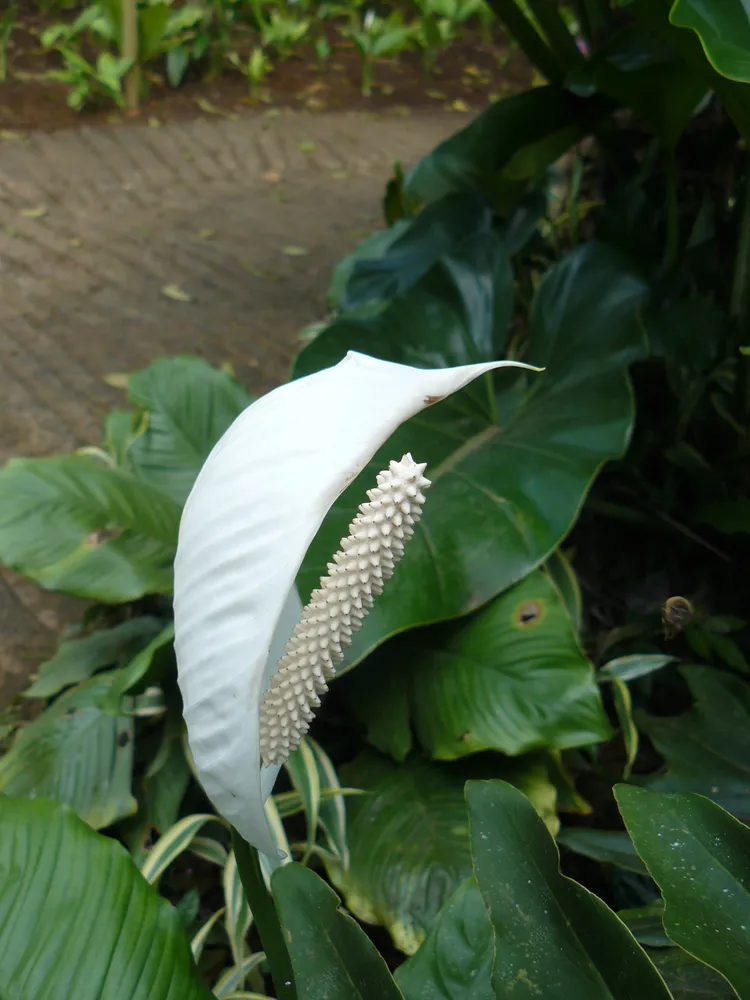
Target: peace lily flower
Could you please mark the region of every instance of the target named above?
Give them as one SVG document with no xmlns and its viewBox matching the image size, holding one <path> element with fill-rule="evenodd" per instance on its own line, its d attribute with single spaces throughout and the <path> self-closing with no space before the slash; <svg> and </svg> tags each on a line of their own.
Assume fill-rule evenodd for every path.
<svg viewBox="0 0 750 1000">
<path fill-rule="evenodd" d="M 217 809 L 247 841 L 272 858 L 280 855 L 263 810 L 282 764 L 304 735 L 346 646 L 390 576 L 419 517 L 429 482 L 423 475 L 425 467 L 407 454 L 381 473 L 306 608 L 302 608 L 294 581 L 308 548 L 333 503 L 402 422 L 490 370 L 504 366 L 531 367 L 507 361 L 432 370 L 417 369 L 352 352 L 337 365 L 279 387 L 250 405 L 236 420 L 210 453 L 186 502 L 179 531 L 174 584 L 175 648 L 189 742 L 199 779 Z"/>
</svg>

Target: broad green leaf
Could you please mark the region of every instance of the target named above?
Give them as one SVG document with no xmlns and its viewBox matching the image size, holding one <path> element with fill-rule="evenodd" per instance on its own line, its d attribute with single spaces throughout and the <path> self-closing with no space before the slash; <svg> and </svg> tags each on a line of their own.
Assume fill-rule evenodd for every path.
<svg viewBox="0 0 750 1000">
<path fill-rule="evenodd" d="M 359 310 L 368 305 L 383 304 L 408 291 L 439 261 L 444 257 L 447 277 L 455 279 L 455 269 L 462 256 L 466 256 L 466 242 L 470 245 L 483 238 L 490 245 L 498 241 L 493 239 L 493 216 L 490 206 L 484 199 L 473 193 L 451 194 L 428 206 L 407 226 L 402 226 L 398 236 L 389 245 L 386 252 L 376 258 L 359 258 L 354 262 L 350 277 L 341 297 L 340 309 L 344 312 Z M 508 313 L 512 302 L 512 278 L 507 260 L 500 260 L 507 273 L 503 278 Z M 499 327 L 507 326 L 507 314 Z"/>
<path fill-rule="evenodd" d="M 427 474 L 432 481 L 427 508 L 400 566 L 355 639 L 342 669 L 349 667 L 388 636 L 411 627 L 458 616 L 475 609 L 523 577 L 547 558 L 572 525 L 591 481 L 604 461 L 622 453 L 628 441 L 632 422 L 632 396 L 626 368 L 644 347 L 637 314 L 646 289 L 642 281 L 610 249 L 589 243 L 547 271 L 533 303 L 528 360 L 547 367 L 542 375 L 508 371 L 491 386 L 489 378 L 429 409 L 402 426 L 354 484 L 336 502 L 310 548 L 297 582 L 302 594 L 312 591 L 376 473 L 395 455 L 409 451 L 428 465 Z M 299 376 L 337 362 L 352 347 L 395 361 L 430 366 L 477 361 L 492 355 L 494 305 L 485 287 L 471 291 L 476 276 L 467 271 L 462 310 L 456 314 L 452 286 L 443 281 L 426 296 L 422 282 L 373 320 L 337 320 L 302 351 L 294 373 Z M 469 325 L 460 315 L 475 317 Z"/>
<path fill-rule="evenodd" d="M 691 688 L 695 703 L 688 712 L 677 716 L 659 716 L 637 713 L 636 718 L 640 729 L 647 734 L 668 765 L 666 773 L 649 780 L 649 788 L 660 791 L 695 791 L 713 799 L 731 812 L 750 818 L 750 689 L 745 681 L 733 675 L 709 668 L 692 666 L 679 668 Z"/>
<path fill-rule="evenodd" d="M 473 762 L 437 765 L 414 759 L 399 767 L 375 752 L 365 752 L 341 771 L 344 780 L 373 794 L 347 799 L 349 868 L 329 864 L 329 873 L 344 896 L 348 908 L 363 921 L 386 925 L 400 950 L 412 955 L 418 948 L 443 904 L 471 871 L 466 808 L 462 790 L 467 776 L 477 774 Z M 493 773 L 502 773 L 528 795 L 551 828 L 556 833 L 555 792 L 548 779 L 545 762 L 541 758 L 532 757 L 511 761 L 500 758 L 492 763 Z"/>
<path fill-rule="evenodd" d="M 704 80 L 683 60 L 668 47 L 637 26 L 632 25 L 611 36 L 583 66 L 570 76 L 567 83 L 571 90 L 583 96 L 598 92 L 633 110 L 639 118 L 669 146 L 674 146 L 708 88 Z"/>
<path fill-rule="evenodd" d="M 328 304 L 331 308 L 338 308 L 351 277 L 359 261 L 378 260 L 387 254 L 391 246 L 410 225 L 410 220 L 402 219 L 389 228 L 375 231 L 367 237 L 356 247 L 354 251 L 346 256 L 335 265 L 331 281 L 326 297 Z"/>
<path fill-rule="evenodd" d="M 401 995 L 392 978 L 384 961 L 364 932 L 353 919 L 341 910 L 340 901 L 331 888 L 312 871 L 296 863 L 279 867 L 272 877 L 273 898 L 281 920 L 292 964 L 298 1000 L 369 1000 L 376 997 L 380 1000 L 400 1000 Z"/>
<path fill-rule="evenodd" d="M 634 654 L 623 656 L 609 661 L 601 667 L 598 676 L 599 680 L 607 680 L 618 679 L 622 681 L 629 681 L 652 673 L 661 669 L 668 664 L 676 661 L 676 657 L 660 654 Z"/>
<path fill-rule="evenodd" d="M 203 463 L 216 442 L 251 400 L 245 389 L 226 372 L 212 367 L 198 357 L 181 356 L 160 359 L 130 377 L 128 384 L 128 397 L 131 403 L 141 408 L 145 416 L 145 429 L 130 446 L 128 458 L 134 473 L 142 480 L 155 487 L 179 504 L 183 504 Z"/>
<path fill-rule="evenodd" d="M 747 958 L 750 938 L 750 829 L 708 799 L 691 793 L 663 794 L 620 784 L 614 789 L 618 804 L 635 846 L 661 890 L 665 901 L 664 924 L 667 933 L 678 945 L 725 976 L 741 998 L 750 998 L 750 963 Z"/>
<path fill-rule="evenodd" d="M 559 996 L 579 1000 L 669 1000 L 669 993 L 659 975 L 628 930 L 600 899 L 559 872 L 559 857 L 553 841 L 525 797 L 510 785 L 500 781 L 468 782 L 466 787 L 475 875 L 495 932 L 495 961 L 492 980 L 496 997 L 530 998 Z"/>
<path fill-rule="evenodd" d="M 96 671 L 108 666 L 121 666 L 133 657 L 158 634 L 164 624 L 163 620 L 150 616 L 133 618 L 118 625 L 63 641 L 52 659 L 41 664 L 37 677 L 32 684 L 23 694 L 29 698 L 48 698 L 57 694 L 66 687 L 89 679 Z"/>
<path fill-rule="evenodd" d="M 355 714 L 366 724 L 369 741 L 402 760 L 410 748 L 412 728 L 424 748 L 436 759 L 453 759 L 485 749 L 496 749 L 512 755 L 543 747 L 560 748 L 585 745 L 608 738 L 611 731 L 599 697 L 592 666 L 581 651 L 569 614 L 548 575 L 539 569 L 466 621 L 417 632 L 406 641 L 393 643 L 353 673 L 347 686 Z"/>
<path fill-rule="evenodd" d="M 669 19 L 674 26 L 692 29 L 698 35 L 706 55 L 712 66 L 725 77 L 742 82 L 750 82 L 750 12 L 744 0 L 674 0 Z"/>
<path fill-rule="evenodd" d="M 679 948 L 673 947 L 648 952 L 649 956 L 668 986 L 674 1000 L 736 1000 L 737 995 L 727 981 L 717 972 Z"/>
<path fill-rule="evenodd" d="M 647 870 L 639 857 L 627 832 L 623 831 L 612 831 L 581 827 L 571 827 L 561 830 L 557 837 L 557 842 L 575 852 L 603 863 L 609 863 L 638 874 L 647 874 Z"/>
<path fill-rule="evenodd" d="M 562 748 L 584 745 L 609 738 L 610 730 L 597 690 L 592 667 L 580 648 L 569 615 L 549 577 L 540 569 L 499 597 L 467 622 L 416 634 L 404 662 L 395 662 L 392 669 L 408 687 L 412 723 L 420 742 L 436 759 L 454 759 L 483 749 L 497 749 L 514 756 L 540 747 Z M 372 705 L 377 696 L 373 690 L 370 700 L 366 692 L 363 706 Z"/>
<path fill-rule="evenodd" d="M 397 969 L 396 980 L 406 1000 L 494 1000 L 491 979 L 494 956 L 494 937 L 486 909 L 474 878 L 467 878 L 439 912 L 419 950 Z"/>
<path fill-rule="evenodd" d="M 432 202 L 453 191 L 490 190 L 497 174 L 505 168 L 512 167 L 514 158 L 521 157 L 531 149 L 546 144 L 550 155 L 536 158 L 532 170 L 540 172 L 579 138 L 583 137 L 609 107 L 597 99 L 585 100 L 552 85 L 531 89 L 496 102 L 474 119 L 470 124 L 441 143 L 409 172 L 406 181 L 406 195 L 415 201 Z M 563 149 L 548 140 L 560 135 L 564 136 Z"/>
<path fill-rule="evenodd" d="M 0 760 L 0 791 L 7 795 L 32 798 L 45 797 L 69 805 L 84 820 L 96 829 L 109 826 L 116 820 L 135 813 L 137 804 L 131 793 L 133 750 L 133 721 L 128 715 L 105 713 L 104 706 L 115 675 L 110 673 L 96 677 L 65 693 L 35 719 L 18 732 L 10 749 Z"/>
<path fill-rule="evenodd" d="M 13 459 L 0 471 L 0 561 L 43 587 L 106 603 L 119 603 L 135 600 L 147 594 L 171 592 L 173 559 L 180 516 L 179 506 L 152 487 L 119 469 L 107 467 L 90 458 L 72 455 L 57 458 Z"/>
<path fill-rule="evenodd" d="M 143 1000 L 211 1000 L 211 994 L 198 977 L 178 912 L 146 883 L 121 845 L 90 830 L 70 809 L 44 800 L 31 801 L 2 798 L 0 802 L 0 979 L 4 996 L 18 1000 Z"/>
</svg>

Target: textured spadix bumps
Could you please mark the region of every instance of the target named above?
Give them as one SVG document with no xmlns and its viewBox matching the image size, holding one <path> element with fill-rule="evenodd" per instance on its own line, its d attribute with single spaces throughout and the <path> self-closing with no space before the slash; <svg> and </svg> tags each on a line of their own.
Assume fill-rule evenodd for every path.
<svg viewBox="0 0 750 1000">
<path fill-rule="evenodd" d="M 188 738 L 198 776 L 214 805 L 246 840 L 271 856 L 279 853 L 266 821 L 263 807 L 279 772 L 281 754 L 273 754 L 274 764 L 261 761 L 261 707 L 303 609 L 294 584 L 299 568 L 330 507 L 404 421 L 486 372 L 515 362 L 492 362 L 448 369 L 422 370 L 351 353 L 339 364 L 277 388 L 247 408 L 218 442 L 205 463 L 187 500 L 181 522 L 174 581 L 175 645 Z"/>
<path fill-rule="evenodd" d="M 383 589 L 384 582 L 389 579 L 420 516 L 425 498 L 421 492 L 431 484 L 423 475 L 425 464 L 418 464 L 407 453 L 400 462 L 392 461 L 388 469 L 378 474 L 376 487 L 368 491 L 369 501 L 362 504 L 328 569 L 294 629 L 262 702 L 260 729 L 260 751 L 264 764 L 283 763 L 307 731 L 330 679 L 335 675 L 335 664 L 343 658 L 343 652 Z"/>
</svg>

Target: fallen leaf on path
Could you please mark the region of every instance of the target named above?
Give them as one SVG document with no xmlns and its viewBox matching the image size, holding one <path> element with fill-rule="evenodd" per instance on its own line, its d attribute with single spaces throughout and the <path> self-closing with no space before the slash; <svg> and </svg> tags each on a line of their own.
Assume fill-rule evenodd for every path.
<svg viewBox="0 0 750 1000">
<path fill-rule="evenodd" d="M 27 137 L 27 133 L 22 131 L 16 131 L 5 129 L 0 129 L 0 139 L 7 141 L 16 141 L 25 139 Z"/>
<path fill-rule="evenodd" d="M 268 183 L 280 183 L 281 179 L 281 174 L 275 171 L 267 171 L 261 175 L 261 179 Z"/>
<path fill-rule="evenodd" d="M 165 285 L 161 290 L 162 295 L 172 300 L 182 302 L 193 302 L 193 297 L 182 289 L 177 283 Z"/>
<path fill-rule="evenodd" d="M 67 240 L 69 246 L 73 248 L 80 247 L 82 243 L 81 239 L 77 237 L 72 237 Z"/>
<path fill-rule="evenodd" d="M 287 246 L 281 248 L 281 253 L 286 256 L 293 257 L 300 257 L 308 255 L 310 251 L 304 248 L 297 246 Z"/>
<path fill-rule="evenodd" d="M 335 171 L 330 174 L 332 179 L 339 180 L 346 180 L 349 176 L 348 172 L 344 171 Z"/>
<path fill-rule="evenodd" d="M 103 377 L 103 381 L 112 387 L 123 390 L 127 389 L 130 376 L 128 373 L 109 373 Z"/>
<path fill-rule="evenodd" d="M 41 205 L 33 208 L 22 209 L 20 213 L 24 218 L 37 219 L 44 217 L 48 211 L 47 206 Z"/>
<path fill-rule="evenodd" d="M 445 92 L 438 90 L 425 90 L 425 95 L 433 99 L 444 100 L 448 97 Z"/>
<path fill-rule="evenodd" d="M 313 152 L 317 148 L 315 142 L 309 141 L 302 141 L 297 144 L 297 148 L 302 152 L 309 153 Z"/>
<path fill-rule="evenodd" d="M 196 103 L 200 109 L 207 113 L 227 118 L 231 120 L 236 120 L 239 116 L 235 113 L 222 109 L 205 98 L 201 97 L 196 97 Z"/>
<path fill-rule="evenodd" d="M 161 128 L 162 122 L 158 118 L 154 117 L 148 117 L 148 126 L 151 128 Z"/>
<path fill-rule="evenodd" d="M 205 228 L 198 231 L 197 236 L 201 239 L 208 239 L 212 238 L 215 234 L 215 230 L 206 228 Z"/>
</svg>

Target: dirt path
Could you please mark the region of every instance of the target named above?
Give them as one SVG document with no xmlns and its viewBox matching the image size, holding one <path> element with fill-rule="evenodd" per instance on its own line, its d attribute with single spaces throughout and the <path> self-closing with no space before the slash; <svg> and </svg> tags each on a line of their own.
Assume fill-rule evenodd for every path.
<svg viewBox="0 0 750 1000">
<path fill-rule="evenodd" d="M 461 124 L 461 115 L 377 119 L 360 113 L 315 115 L 280 113 L 214 121 L 35 134 L 25 141 L 0 141 L 0 465 L 14 455 L 45 455 L 100 441 L 101 419 L 108 409 L 122 403 L 122 395 L 102 380 L 109 373 L 131 371 L 164 354 L 197 353 L 215 363 L 230 362 L 252 392 L 262 392 L 286 377 L 301 328 L 324 315 L 323 298 L 333 264 L 379 222 L 382 191 L 394 159 L 410 163 Z M 0 578 L 0 706 L 24 686 L 26 676 L 51 649 L 72 608 L 69 602 L 40 592 L 6 571 Z"/>
</svg>

